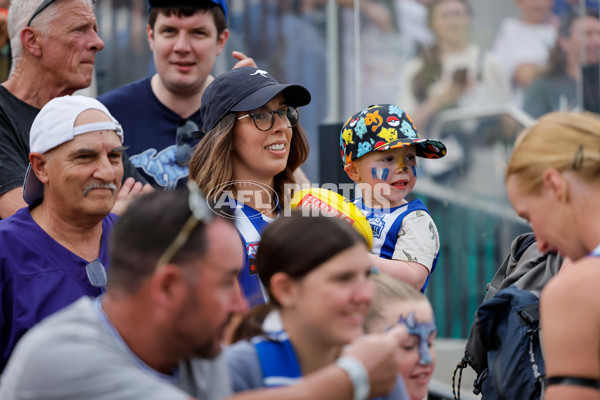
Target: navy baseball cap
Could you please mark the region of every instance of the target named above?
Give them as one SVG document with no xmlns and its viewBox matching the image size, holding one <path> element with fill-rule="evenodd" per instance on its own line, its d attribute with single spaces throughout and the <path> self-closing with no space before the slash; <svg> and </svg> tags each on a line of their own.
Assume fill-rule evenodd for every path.
<svg viewBox="0 0 600 400">
<path fill-rule="evenodd" d="M 224 117 L 230 112 L 252 111 L 263 106 L 280 93 L 284 95 L 287 105 L 297 107 L 309 104 L 311 100 L 311 95 L 305 87 L 297 84 L 281 84 L 266 71 L 251 67 L 240 67 L 226 72 L 216 77 L 205 90 L 202 97 L 200 110 L 203 125 L 202 132 L 207 133 Z"/>
<path fill-rule="evenodd" d="M 204 3 L 211 2 L 221 7 L 224 13 L 226 22 L 228 18 L 228 8 L 226 0 L 149 0 L 149 8 L 156 7 L 182 7 L 199 8 L 199 4 Z"/>
</svg>

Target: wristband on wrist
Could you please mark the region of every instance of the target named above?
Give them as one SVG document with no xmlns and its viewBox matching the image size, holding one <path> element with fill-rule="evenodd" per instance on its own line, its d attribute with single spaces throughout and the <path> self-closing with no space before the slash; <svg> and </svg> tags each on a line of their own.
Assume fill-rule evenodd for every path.
<svg viewBox="0 0 600 400">
<path fill-rule="evenodd" d="M 353 400 L 366 400 L 370 392 L 370 382 L 368 372 L 362 363 L 354 357 L 350 356 L 344 356 L 336 359 L 336 364 L 347 372 L 353 387 Z"/>
</svg>

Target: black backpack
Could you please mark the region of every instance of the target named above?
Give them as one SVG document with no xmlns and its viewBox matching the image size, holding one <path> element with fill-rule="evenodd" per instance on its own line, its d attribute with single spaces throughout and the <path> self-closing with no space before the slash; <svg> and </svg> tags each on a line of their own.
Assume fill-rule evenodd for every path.
<svg viewBox="0 0 600 400">
<path fill-rule="evenodd" d="M 486 296 L 482 304 L 478 307 L 462 359 L 456 367 L 452 380 L 453 391 L 455 399 L 460 399 L 460 383 L 463 368 L 470 366 L 478 373 L 474 385 L 474 394 L 482 393 L 482 399 L 540 399 L 545 385 L 545 368 L 539 336 L 539 294 L 549 279 L 557 273 L 562 263 L 562 258 L 556 254 L 543 254 L 538 251 L 533 233 L 522 234 L 514 240 L 511 246 L 511 251 L 487 288 Z M 455 390 L 455 383 L 457 371 L 461 371 L 458 377 L 458 398 Z"/>
</svg>

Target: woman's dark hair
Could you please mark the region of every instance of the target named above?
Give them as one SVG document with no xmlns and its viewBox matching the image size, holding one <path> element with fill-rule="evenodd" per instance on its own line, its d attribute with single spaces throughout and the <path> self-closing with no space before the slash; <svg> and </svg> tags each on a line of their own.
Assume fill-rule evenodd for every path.
<svg viewBox="0 0 600 400">
<path fill-rule="evenodd" d="M 335 256 L 359 243 L 363 243 L 366 250 L 366 240 L 347 222 L 335 217 L 315 216 L 303 216 L 301 211 L 293 211 L 289 217 L 281 217 L 265 228 L 261 236 L 261 240 L 256 258 L 256 269 L 261 282 L 269 297 L 269 304 L 255 307 L 245 316 L 233 333 L 233 342 L 243 339 L 247 339 L 262 333 L 261 324 L 268 313 L 273 309 L 282 306 L 271 292 L 270 283 L 272 277 L 275 273 L 284 272 L 294 280 L 299 280 Z"/>
<path fill-rule="evenodd" d="M 566 72 L 567 64 L 567 57 L 565 53 L 562 49 L 559 42 L 560 38 L 568 38 L 571 34 L 572 27 L 576 20 L 581 17 L 576 14 L 570 13 L 564 15 L 561 19 L 557 38 L 555 44 L 548 57 L 547 67 L 544 73 L 544 75 L 549 77 L 562 75 Z M 588 9 L 586 12 L 585 17 L 592 17 L 598 19 L 599 15 L 596 10 Z"/>
<path fill-rule="evenodd" d="M 411 83 L 412 90 L 417 100 L 421 102 L 426 100 L 429 87 L 435 82 L 439 80 L 441 75 L 442 69 L 439 45 L 436 43 L 422 50 L 419 56 L 423 62 L 422 67 L 415 75 Z M 468 0 L 434 0 L 428 7 L 428 23 L 431 27 L 433 17 L 433 13 L 436 7 L 440 4 L 449 1 L 456 1 L 464 4 L 470 16 L 472 16 L 473 12 L 471 4 Z"/>
</svg>

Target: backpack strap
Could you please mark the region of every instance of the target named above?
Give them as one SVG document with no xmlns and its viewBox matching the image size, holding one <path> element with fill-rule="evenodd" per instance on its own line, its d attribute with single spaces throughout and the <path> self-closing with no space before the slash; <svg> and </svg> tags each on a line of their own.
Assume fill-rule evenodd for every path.
<svg viewBox="0 0 600 400">
<path fill-rule="evenodd" d="M 500 267 L 495 274 L 491 282 L 487 284 L 486 291 L 485 301 L 495 295 L 499 289 L 502 282 L 506 277 L 508 266 L 512 263 L 518 262 L 525 252 L 531 245 L 535 243 L 535 235 L 531 232 L 520 235 L 514 239 L 511 245 L 511 250 Z"/>
<path fill-rule="evenodd" d="M 508 265 L 511 261 L 512 253 L 509 253 L 506 257 L 502 264 L 495 274 L 491 281 L 486 286 L 486 294 L 484 300 L 485 301 L 492 297 L 496 294 L 501 283 L 504 279 L 506 277 L 506 273 Z"/>
</svg>

